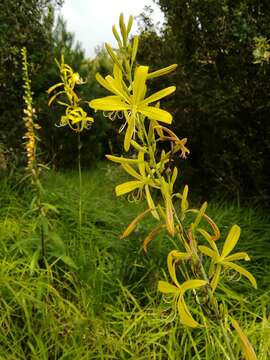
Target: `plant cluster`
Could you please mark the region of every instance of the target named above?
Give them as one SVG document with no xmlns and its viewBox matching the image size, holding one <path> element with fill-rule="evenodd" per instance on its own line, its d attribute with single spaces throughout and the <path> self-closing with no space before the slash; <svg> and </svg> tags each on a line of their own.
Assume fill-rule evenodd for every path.
<svg viewBox="0 0 270 360">
<path fill-rule="evenodd" d="M 104 77 L 97 72 L 96 79 L 100 85 L 108 91 L 110 95 L 89 101 L 90 107 L 96 111 L 100 110 L 111 120 L 119 119 L 123 121 L 118 132 L 124 132 L 124 151 L 130 154 L 126 156 L 107 155 L 108 159 L 119 164 L 132 179 L 116 186 L 116 196 L 127 195 L 130 201 L 146 200 L 147 208 L 134 219 L 122 234 L 122 238 L 129 236 L 144 217 L 150 214 L 157 223 L 144 240 L 143 247 L 146 252 L 150 241 L 162 232 L 167 233 L 175 247 L 167 256 L 167 264 L 169 276 L 169 281 L 159 280 L 158 289 L 172 304 L 173 312 L 178 312 L 180 321 L 184 325 L 191 328 L 207 326 L 207 321 L 216 321 L 222 330 L 231 360 L 235 358 L 230 338 L 231 334 L 229 323 L 235 328 L 243 344 L 246 359 L 256 359 L 255 353 L 236 320 L 229 314 L 225 303 L 220 298 L 218 291 L 225 289 L 226 277 L 238 275 L 249 280 L 253 287 L 257 288 L 256 280 L 250 272 L 238 264 L 239 260 L 251 260 L 246 252 L 231 253 L 239 240 L 241 229 L 236 224 L 231 227 L 222 247 L 219 246 L 221 235 L 219 227 L 206 212 L 207 201 L 198 209 L 191 207 L 188 200 L 188 185 L 182 186 L 182 190 L 177 189 L 179 171 L 175 163 L 177 159 L 184 159 L 191 153 L 187 147 L 187 138 L 179 138 L 168 126 L 172 123 L 173 115 L 161 106 L 161 100 L 175 92 L 175 86 L 170 86 L 149 94 L 149 81 L 169 74 L 175 70 L 178 65 L 174 64 L 152 72 L 148 66 L 138 65 L 136 60 L 139 42 L 139 36 L 130 37 L 133 20 L 131 15 L 126 25 L 122 13 L 119 19 L 120 33 L 114 25 L 112 30 L 118 44 L 118 49 L 114 50 L 108 43 L 104 44 L 113 64 L 112 74 Z M 66 108 L 65 112 L 60 121 L 60 126 L 67 125 L 79 133 L 93 121 L 80 106 L 81 100 L 74 90 L 75 86 L 83 83 L 78 73 L 74 73 L 71 67 L 65 63 L 62 55 L 61 62 L 57 62 L 62 82 L 51 87 L 48 91 L 52 96 L 49 101 L 49 105 L 55 100 Z M 66 101 L 59 100 L 59 96 L 64 96 Z M 196 318 L 190 313 L 196 313 Z"/>
<path fill-rule="evenodd" d="M 191 314 L 190 309 L 196 309 L 196 313 L 218 321 L 223 330 L 227 346 L 232 360 L 235 358 L 230 343 L 228 326 L 224 325 L 229 314 L 221 307 L 215 290 L 222 286 L 224 277 L 228 272 L 246 277 L 256 289 L 256 281 L 252 274 L 236 262 L 240 260 L 251 260 L 246 252 L 232 253 L 239 239 L 241 228 L 237 225 L 233 225 L 228 234 L 221 250 L 219 245 L 221 234 L 217 225 L 206 213 L 207 205 L 206 201 L 199 209 L 191 208 L 188 201 L 188 188 L 186 184 L 182 191 L 175 191 L 174 187 L 179 183 L 178 170 L 174 163 L 177 157 L 185 158 L 190 153 L 186 146 L 187 138 L 180 139 L 170 128 L 162 124 L 171 124 L 173 117 L 169 112 L 161 108 L 160 100 L 174 92 L 176 87 L 171 86 L 149 95 L 147 91 L 149 80 L 166 75 L 177 68 L 175 64 L 156 71 L 150 71 L 148 66 L 137 65 L 136 58 L 138 47 L 138 36 L 133 37 L 129 42 L 129 36 L 132 24 L 132 16 L 126 26 L 122 14 L 119 21 L 120 35 L 114 25 L 113 32 L 119 47 L 117 51 L 113 50 L 110 45 L 106 43 L 106 48 L 114 64 L 113 74 L 103 77 L 97 73 L 96 79 L 111 95 L 90 101 L 90 106 L 95 110 L 101 110 L 107 114 L 109 118 L 118 117 L 125 120 L 119 131 L 125 131 L 124 148 L 126 152 L 132 149 L 134 155 L 131 157 L 107 155 L 108 159 L 121 165 L 127 174 L 131 176 L 131 180 L 116 186 L 116 196 L 129 194 L 129 199 L 136 201 L 145 197 L 148 208 L 136 217 L 123 233 L 122 238 L 130 235 L 139 223 L 147 214 L 151 214 L 156 220 L 156 226 L 148 235 L 144 241 L 144 249 L 147 250 L 148 243 L 162 231 L 166 231 L 173 240 L 177 247 L 168 254 L 167 262 L 170 281 L 159 281 L 158 286 L 159 291 L 172 297 L 173 310 L 178 311 L 181 323 L 190 327 L 196 327 L 200 325 Z M 252 353 L 247 359 L 257 358 L 246 338 L 243 342 L 245 352 Z M 243 336 L 236 321 L 232 319 L 232 324 L 243 341 Z M 167 151 L 160 144 L 168 141 Z M 186 296 L 185 291 L 191 291 L 192 296 Z"/>
<path fill-rule="evenodd" d="M 87 116 L 87 114 L 80 105 L 81 100 L 75 91 L 75 85 L 79 85 L 83 84 L 83 81 L 78 73 L 74 72 L 72 68 L 65 63 L 63 54 L 61 57 L 61 62 L 56 61 L 59 71 L 62 82 L 56 84 L 48 89 L 48 94 L 53 93 L 55 89 L 64 88 L 51 96 L 48 105 L 50 106 L 57 98 L 57 103 L 65 107 L 65 114 L 61 117 L 59 126 L 64 126 L 68 125 L 72 130 L 79 133 L 88 128 L 94 120 L 92 117 Z M 67 103 L 58 99 L 63 93 L 67 99 Z"/>
</svg>

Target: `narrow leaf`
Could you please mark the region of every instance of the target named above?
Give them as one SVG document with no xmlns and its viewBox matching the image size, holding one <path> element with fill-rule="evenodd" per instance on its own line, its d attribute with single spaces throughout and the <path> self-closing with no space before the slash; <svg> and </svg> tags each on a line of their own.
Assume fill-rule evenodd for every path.
<svg viewBox="0 0 270 360">
<path fill-rule="evenodd" d="M 133 64 L 136 58 L 138 48 L 139 40 L 139 36 L 135 35 L 133 39 L 132 50 L 131 63 Z"/>
<path fill-rule="evenodd" d="M 126 29 L 127 33 L 127 37 L 130 32 L 132 27 L 133 21 L 133 17 L 131 14 L 128 21 L 127 30 Z"/>
<path fill-rule="evenodd" d="M 106 158 L 114 162 L 122 164 L 128 163 L 126 164 L 138 164 L 139 160 L 137 159 L 133 159 L 125 158 L 121 156 L 122 157 L 118 157 L 111 155 L 106 155 Z"/>
<path fill-rule="evenodd" d="M 211 281 L 211 285 L 210 283 L 212 290 L 212 292 L 214 292 L 218 284 L 220 276 L 221 270 L 221 265 L 219 264 L 217 264 L 213 279 Z"/>
<path fill-rule="evenodd" d="M 185 185 L 182 196 L 181 203 L 181 212 L 184 213 L 185 213 L 185 212 L 188 208 L 188 203 L 187 199 L 188 191 L 188 185 Z"/>
<path fill-rule="evenodd" d="M 196 228 L 199 224 L 204 214 L 207 207 L 207 202 L 204 202 L 201 207 L 193 224 L 194 229 L 196 229 Z"/>
<path fill-rule="evenodd" d="M 171 65 L 167 67 L 163 68 L 153 72 L 150 72 L 147 77 L 149 79 L 150 79 L 166 75 L 173 71 L 177 68 L 178 65 L 176 64 L 172 64 L 174 65 Z"/>
<path fill-rule="evenodd" d="M 244 353 L 245 359 L 248 360 L 258 360 L 258 359 L 255 353 L 253 346 L 252 346 L 244 332 L 242 330 L 237 321 L 233 319 L 231 319 L 232 325 L 236 331 L 241 341 Z"/>
<path fill-rule="evenodd" d="M 112 31 L 117 42 L 120 49 L 122 48 L 122 43 L 119 35 L 115 26 L 114 24 L 112 27 Z"/>
<path fill-rule="evenodd" d="M 107 43 L 105 43 L 105 45 L 106 49 L 112 60 L 119 68 L 123 71 L 122 65 L 117 57 L 114 52 L 110 45 Z"/>
<path fill-rule="evenodd" d="M 150 241 L 151 241 L 159 234 L 162 229 L 164 229 L 165 226 L 164 225 L 160 225 L 156 227 L 147 235 L 148 236 L 144 239 L 143 244 L 143 248 L 146 253 L 147 251 L 147 247 Z"/>
</svg>

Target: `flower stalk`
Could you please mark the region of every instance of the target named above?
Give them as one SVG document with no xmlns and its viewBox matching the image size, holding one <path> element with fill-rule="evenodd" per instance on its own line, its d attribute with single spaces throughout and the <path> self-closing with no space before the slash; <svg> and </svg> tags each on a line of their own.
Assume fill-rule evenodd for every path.
<svg viewBox="0 0 270 360">
<path fill-rule="evenodd" d="M 22 61 L 22 70 L 24 94 L 23 98 L 25 104 L 23 120 L 26 128 L 26 132 L 23 138 L 25 139 L 25 143 L 27 159 L 27 170 L 31 179 L 31 182 L 35 195 L 32 202 L 32 205 L 37 213 L 40 221 L 41 256 L 41 260 L 44 265 L 46 256 L 45 245 L 45 238 L 43 220 L 46 216 L 44 207 L 43 206 L 43 195 L 44 191 L 42 186 L 40 177 L 42 168 L 37 160 L 37 153 L 39 138 L 37 133 L 40 128 L 39 124 L 37 122 L 37 118 L 36 111 L 33 105 L 33 100 L 31 88 L 31 82 L 28 69 L 29 66 L 27 58 L 27 51 L 25 47 L 21 49 Z"/>
<path fill-rule="evenodd" d="M 116 186 L 116 196 L 128 195 L 130 199 L 135 201 L 145 198 L 147 205 L 147 209 L 136 217 L 123 233 L 122 238 L 130 235 L 145 216 L 153 216 L 156 222 L 156 226 L 144 240 L 143 246 L 146 252 L 149 244 L 159 233 L 164 232 L 177 241 L 179 248 L 171 250 L 167 257 L 167 264 L 170 281 L 158 281 L 158 290 L 166 296 L 171 297 L 173 310 L 178 312 L 181 324 L 192 328 L 201 326 L 191 313 L 192 308 L 197 307 L 204 317 L 214 318 L 221 327 L 231 359 L 235 358 L 230 342 L 229 335 L 224 324 L 226 315 L 220 311 L 216 292 L 224 280 L 224 275 L 228 270 L 233 271 L 248 279 L 253 287 L 257 287 L 256 281 L 252 274 L 235 262 L 241 260 L 250 261 L 249 257 L 245 252 L 231 253 L 240 238 L 240 229 L 239 225 L 233 225 L 226 238 L 221 253 L 219 247 L 221 235 L 219 228 L 215 223 L 206 213 L 207 205 L 206 201 L 199 209 L 191 208 L 188 201 L 188 185 L 183 186 L 182 190 L 174 191 L 179 182 L 178 169 L 174 164 L 176 159 L 185 159 L 189 153 L 186 138 L 179 138 L 168 126 L 172 123 L 173 117 L 160 103 L 164 98 L 173 94 L 175 87 L 171 86 L 149 95 L 148 82 L 159 77 L 164 76 L 177 69 L 176 64 L 151 72 L 149 67 L 135 64 L 139 40 L 137 36 L 129 41 L 129 34 L 133 20 L 130 16 L 127 26 L 121 14 L 119 21 L 120 33 L 113 26 L 113 32 L 119 46 L 119 50 L 114 50 L 106 43 L 106 48 L 113 63 L 113 73 L 104 78 L 99 74 L 95 75 L 97 82 L 111 94 L 108 96 L 90 101 L 89 105 L 96 111 L 100 110 L 109 114 L 109 119 L 112 113 L 125 121 L 120 128 L 122 132 L 125 128 L 124 139 L 124 152 L 134 152 L 132 157 L 106 155 L 108 159 L 121 165 L 124 171 L 131 176 L 131 180 Z M 186 299 L 184 295 L 187 290 L 192 290 L 193 297 Z M 164 150 L 163 142 L 169 143 L 170 150 Z"/>
</svg>

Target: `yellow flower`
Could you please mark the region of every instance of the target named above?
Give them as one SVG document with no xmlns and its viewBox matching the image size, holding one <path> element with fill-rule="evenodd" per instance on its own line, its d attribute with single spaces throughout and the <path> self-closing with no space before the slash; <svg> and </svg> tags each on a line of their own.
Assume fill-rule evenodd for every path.
<svg viewBox="0 0 270 360">
<path fill-rule="evenodd" d="M 146 98 L 145 99 L 146 89 L 146 82 L 148 74 L 148 66 L 138 66 L 135 71 L 134 80 L 132 84 L 132 95 L 123 82 L 121 73 L 114 71 L 114 77 L 108 75 L 105 79 L 98 73 L 96 77 L 97 81 L 105 88 L 115 95 L 92 100 L 89 106 L 96 110 L 111 111 L 122 111 L 124 112 L 127 125 L 127 130 L 125 136 L 124 147 L 126 151 L 129 149 L 131 140 L 136 128 L 136 121 L 139 114 L 147 117 L 151 120 L 159 121 L 170 124 L 172 121 L 172 115 L 168 112 L 154 106 L 150 106 L 148 105 L 159 100 L 164 97 L 169 95 L 175 91 L 175 87 L 173 86 L 161 90 Z"/>
<path fill-rule="evenodd" d="M 204 254 L 212 258 L 212 263 L 210 267 L 211 273 L 214 272 L 213 278 L 211 282 L 211 286 L 214 291 L 217 286 L 219 279 L 221 271 L 221 264 L 226 268 L 230 268 L 234 270 L 247 278 L 253 286 L 255 288 L 257 288 L 257 284 L 255 279 L 252 274 L 242 267 L 234 263 L 235 261 L 243 259 L 247 261 L 250 259 L 247 253 L 243 252 L 239 252 L 232 255 L 229 255 L 236 245 L 239 239 L 241 230 L 238 225 L 233 225 L 225 241 L 221 255 L 220 255 L 216 245 L 213 241 L 209 241 L 212 249 L 206 246 L 199 246 L 200 251 Z M 214 265 L 216 265 L 215 273 L 214 270 Z"/>
<path fill-rule="evenodd" d="M 177 307 L 181 323 L 190 327 L 196 327 L 199 325 L 192 316 L 185 302 L 184 297 L 184 293 L 188 290 L 197 288 L 206 285 L 208 281 L 198 279 L 190 280 L 186 281 L 180 285 L 178 281 L 176 276 L 175 265 L 175 258 L 177 261 L 182 260 L 186 260 L 190 259 L 191 254 L 180 252 L 175 250 L 170 252 L 167 259 L 168 267 L 169 272 L 172 280 L 175 285 L 173 285 L 167 282 L 163 281 L 158 281 L 158 290 L 166 294 L 174 294 L 174 303 Z"/>
<path fill-rule="evenodd" d="M 88 117 L 87 114 L 81 107 L 77 106 L 68 106 L 66 109 L 65 115 L 62 116 L 60 122 L 60 123 L 59 127 L 68 125 L 70 128 L 76 132 L 80 132 L 84 129 L 88 129 L 90 125 L 94 120 L 92 117 Z"/>
<path fill-rule="evenodd" d="M 124 170 L 136 180 L 131 180 L 116 186 L 116 195 L 119 196 L 129 193 L 137 189 L 140 198 L 144 189 L 146 199 L 149 207 L 153 216 L 157 219 L 160 219 L 158 214 L 150 191 L 150 187 L 159 188 L 160 186 L 160 181 L 157 179 L 153 179 L 153 176 L 147 172 L 146 164 L 144 160 L 144 151 L 139 151 L 137 159 L 130 159 L 109 155 L 105 155 L 108 159 L 114 162 L 120 163 Z M 139 171 L 135 170 L 132 164 L 137 166 Z"/>
</svg>

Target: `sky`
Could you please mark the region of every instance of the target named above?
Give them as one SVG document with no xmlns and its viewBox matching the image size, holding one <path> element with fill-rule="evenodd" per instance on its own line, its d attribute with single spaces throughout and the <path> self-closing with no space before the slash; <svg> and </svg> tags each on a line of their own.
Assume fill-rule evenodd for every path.
<svg viewBox="0 0 270 360">
<path fill-rule="evenodd" d="M 67 23 L 67 30 L 75 34 L 75 40 L 80 42 L 85 52 L 86 56 L 90 57 L 94 57 L 95 53 L 95 48 L 102 45 L 104 42 L 108 42 L 114 46 L 116 43 L 112 34 L 111 28 L 113 24 L 117 25 L 120 13 L 123 12 L 126 22 L 128 19 L 129 15 L 137 16 L 142 12 L 144 7 L 150 4 L 154 11 L 153 18 L 154 23 L 163 22 L 163 17 L 161 12 L 157 5 L 153 4 L 152 0 L 65 0 L 60 13 L 63 16 Z M 137 34 L 137 25 L 135 20 L 131 34 Z"/>
</svg>

